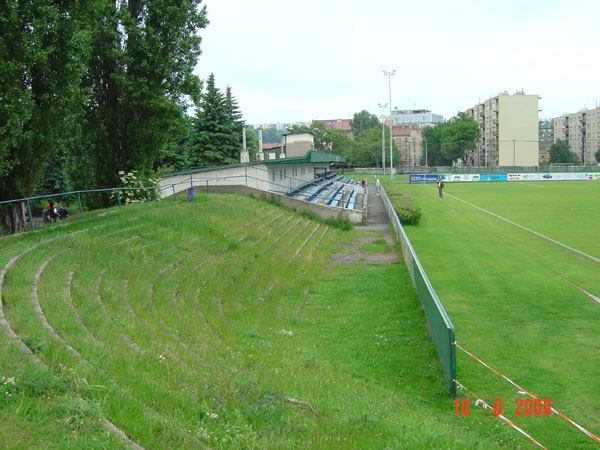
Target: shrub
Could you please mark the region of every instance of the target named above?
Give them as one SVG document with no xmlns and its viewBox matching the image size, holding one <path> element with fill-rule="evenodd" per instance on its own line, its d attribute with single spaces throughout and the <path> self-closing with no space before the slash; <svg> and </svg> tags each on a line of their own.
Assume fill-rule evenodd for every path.
<svg viewBox="0 0 600 450">
<path fill-rule="evenodd" d="M 116 200 L 119 195 L 120 201 L 125 204 L 136 203 L 141 203 L 147 201 L 160 200 L 159 191 L 159 179 L 140 175 L 135 170 L 130 172 L 119 171 L 120 181 L 121 179 L 121 189 L 112 191 L 111 199 Z M 130 190 L 126 188 L 134 188 Z"/>
<path fill-rule="evenodd" d="M 421 209 L 412 202 L 409 198 L 404 196 L 400 194 L 401 195 L 390 196 L 390 200 L 402 225 L 414 225 L 418 224 L 421 218 L 422 214 Z"/>
<path fill-rule="evenodd" d="M 396 212 L 402 225 L 415 225 L 419 223 L 422 213 L 420 208 L 412 204 L 408 204 L 397 209 L 395 206 Z"/>
</svg>

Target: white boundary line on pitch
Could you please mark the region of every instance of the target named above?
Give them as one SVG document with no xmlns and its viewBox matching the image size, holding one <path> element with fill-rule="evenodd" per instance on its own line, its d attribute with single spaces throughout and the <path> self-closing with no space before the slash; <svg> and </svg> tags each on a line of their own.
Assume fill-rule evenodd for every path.
<svg viewBox="0 0 600 450">
<path fill-rule="evenodd" d="M 600 305 L 600 298 L 595 295 L 592 293 L 578 286 L 577 286 L 580 290 L 590 298 Z"/>
<path fill-rule="evenodd" d="M 570 251 L 574 252 L 591 260 L 595 262 L 600 263 L 600 259 L 599 259 L 581 251 L 562 243 L 547 236 L 541 233 L 535 231 L 519 224 L 509 219 L 503 217 L 495 213 L 480 207 L 464 200 L 452 194 L 445 193 L 445 195 L 453 198 L 476 209 L 488 214 L 522 229 L 529 232 L 550 242 L 560 246 Z M 424 185 L 427 187 L 434 190 L 434 188 L 430 186 Z"/>
</svg>

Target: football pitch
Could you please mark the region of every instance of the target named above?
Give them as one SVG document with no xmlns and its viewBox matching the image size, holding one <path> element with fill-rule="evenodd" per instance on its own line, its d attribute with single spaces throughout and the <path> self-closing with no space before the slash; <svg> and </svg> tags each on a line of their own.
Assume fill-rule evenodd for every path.
<svg viewBox="0 0 600 450">
<path fill-rule="evenodd" d="M 406 227 L 406 231 L 434 287 L 455 326 L 458 345 L 482 360 L 499 373 L 494 372 L 457 347 L 457 380 L 475 394 L 460 392 L 461 397 L 471 397 L 471 414 L 475 408 L 476 396 L 491 404 L 501 399 L 503 414 L 548 448 L 598 448 L 593 438 L 555 414 L 538 416 L 525 414 L 522 403 L 527 396 L 501 377 L 500 373 L 527 391 L 541 398 L 549 398 L 554 408 L 596 436 L 600 435 L 600 229 L 600 182 L 553 182 L 446 184 L 443 199 L 439 199 L 434 185 L 393 184 L 384 179 L 385 189 L 408 195 L 424 211 L 420 224 Z"/>
</svg>

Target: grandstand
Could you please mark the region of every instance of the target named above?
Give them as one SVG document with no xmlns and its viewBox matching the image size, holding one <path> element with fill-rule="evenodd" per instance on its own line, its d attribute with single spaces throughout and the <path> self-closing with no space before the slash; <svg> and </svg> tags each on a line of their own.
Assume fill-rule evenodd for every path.
<svg viewBox="0 0 600 450">
<path fill-rule="evenodd" d="M 165 198 L 191 188 L 197 191 L 209 192 L 226 191 L 231 192 L 234 186 L 282 196 L 287 204 L 299 210 L 310 210 L 324 217 L 331 217 L 331 213 L 320 207 L 335 208 L 342 218 L 355 222 L 362 222 L 366 216 L 366 196 L 361 186 L 349 178 L 337 175 L 335 170 L 337 165 L 345 163 L 345 157 L 312 150 L 302 156 L 284 157 L 234 165 L 196 168 L 163 176 L 160 180 L 161 197 Z"/>
<path fill-rule="evenodd" d="M 306 183 L 287 193 L 288 196 L 314 203 L 340 208 L 353 210 L 358 205 L 364 204 L 365 196 L 362 187 L 355 182 L 342 176 L 336 176 L 334 172 L 313 181 Z"/>
</svg>

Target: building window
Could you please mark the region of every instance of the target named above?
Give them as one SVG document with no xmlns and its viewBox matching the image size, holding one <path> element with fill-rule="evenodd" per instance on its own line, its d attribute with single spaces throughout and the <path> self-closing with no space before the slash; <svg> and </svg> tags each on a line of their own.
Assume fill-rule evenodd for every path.
<svg viewBox="0 0 600 450">
<path fill-rule="evenodd" d="M 280 170 L 279 175 L 281 181 L 283 178 L 283 171 Z"/>
<path fill-rule="evenodd" d="M 284 178 L 287 178 L 287 171 L 285 170 L 283 171 L 284 175 Z"/>
<path fill-rule="evenodd" d="M 276 174 L 274 170 L 272 173 L 272 180 L 274 183 L 276 176 Z"/>
</svg>

